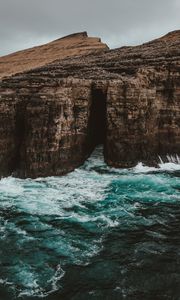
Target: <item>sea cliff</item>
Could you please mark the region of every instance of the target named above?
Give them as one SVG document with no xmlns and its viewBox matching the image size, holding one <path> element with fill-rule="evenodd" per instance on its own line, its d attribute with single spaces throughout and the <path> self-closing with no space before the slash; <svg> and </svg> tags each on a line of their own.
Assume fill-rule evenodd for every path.
<svg viewBox="0 0 180 300">
<path fill-rule="evenodd" d="M 71 35 L 43 46 L 26 50 L 0 58 L 0 176 L 6 176 L 12 174 L 23 178 L 30 177 L 34 178 L 42 176 L 61 175 L 73 170 L 85 161 L 97 144 L 104 144 L 104 156 L 107 163 L 114 167 L 131 167 L 140 161 L 150 165 L 155 165 L 158 161 L 158 156 L 164 157 L 168 154 L 176 156 L 180 151 L 180 31 L 174 31 L 163 37 L 139 46 L 125 47 L 111 50 L 97 38 L 89 38 L 85 32 Z"/>
</svg>

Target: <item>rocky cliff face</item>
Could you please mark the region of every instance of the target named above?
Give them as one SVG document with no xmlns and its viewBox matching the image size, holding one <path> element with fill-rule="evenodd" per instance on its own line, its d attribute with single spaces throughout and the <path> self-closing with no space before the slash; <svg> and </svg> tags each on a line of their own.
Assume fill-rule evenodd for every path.
<svg viewBox="0 0 180 300">
<path fill-rule="evenodd" d="M 2 79 L 0 83 L 0 128 L 1 132 L 0 139 L 0 174 L 4 176 L 13 173 L 22 177 L 33 177 L 65 174 L 83 163 L 97 144 L 103 143 L 105 159 L 109 165 L 116 167 L 130 167 L 141 161 L 151 165 L 157 163 L 159 155 L 164 157 L 168 154 L 175 155 L 180 153 L 180 41 L 180 30 L 153 41 L 136 47 L 125 47 L 109 51 L 104 44 L 96 46 L 85 54 L 79 55 L 59 59 L 34 69 Z"/>
</svg>

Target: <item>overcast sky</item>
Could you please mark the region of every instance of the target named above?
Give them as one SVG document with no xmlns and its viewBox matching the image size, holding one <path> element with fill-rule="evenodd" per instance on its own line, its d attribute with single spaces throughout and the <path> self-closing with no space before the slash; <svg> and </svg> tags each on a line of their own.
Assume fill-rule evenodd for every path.
<svg viewBox="0 0 180 300">
<path fill-rule="evenodd" d="M 45 43 L 71 33 L 83 31 L 87 31 L 89 35 L 101 37 L 103 41 L 107 43 L 111 48 L 118 47 L 125 45 L 132 45 L 139 44 L 160 36 L 168 32 L 176 29 L 180 29 L 180 0 L 0 0 L 0 56 L 25 48 L 40 44 Z"/>
</svg>

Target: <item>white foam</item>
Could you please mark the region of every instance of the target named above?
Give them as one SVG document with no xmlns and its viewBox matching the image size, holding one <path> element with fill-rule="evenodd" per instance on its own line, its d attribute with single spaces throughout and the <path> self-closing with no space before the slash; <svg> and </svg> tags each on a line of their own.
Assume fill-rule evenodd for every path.
<svg viewBox="0 0 180 300">
<path fill-rule="evenodd" d="M 174 162 L 163 162 L 161 158 L 160 159 L 161 162 L 158 165 L 158 167 L 150 167 L 145 165 L 141 162 L 138 163 L 133 169 L 135 173 L 146 173 L 160 171 L 179 171 L 180 169 L 180 163 Z"/>
<path fill-rule="evenodd" d="M 160 163 L 159 166 L 160 169 L 166 171 L 175 171 L 180 170 L 180 158 L 178 154 L 174 155 L 168 155 L 170 154 L 166 155 L 165 159 L 163 161 L 163 158 L 159 156 Z"/>
<path fill-rule="evenodd" d="M 169 162 L 167 163 L 159 164 L 159 167 L 161 171 L 171 171 L 169 172 L 174 171 L 180 171 L 180 163 L 173 163 Z"/>
<path fill-rule="evenodd" d="M 19 293 L 18 297 L 20 298 L 25 296 L 32 297 L 37 297 L 42 298 L 46 297 L 52 293 L 53 293 L 59 289 L 59 283 L 61 279 L 65 274 L 64 270 L 62 269 L 60 264 L 58 264 L 56 268 L 56 270 L 53 276 L 46 282 L 45 281 L 45 286 L 41 286 L 38 279 L 38 274 L 33 274 L 35 273 L 25 270 L 21 270 L 20 272 L 21 278 L 22 276 L 21 282 L 24 286 Z M 48 287 L 46 287 L 47 284 Z"/>
<path fill-rule="evenodd" d="M 48 292 L 48 294 L 52 293 L 58 290 L 59 288 L 58 282 L 59 282 L 62 277 L 64 277 L 65 273 L 66 272 L 62 269 L 60 264 L 59 264 L 56 269 L 56 271 L 53 277 L 48 281 L 51 285 L 52 289 Z"/>
<path fill-rule="evenodd" d="M 5 284 L 6 282 L 7 281 L 0 278 L 0 284 Z"/>
<path fill-rule="evenodd" d="M 21 183 L 21 180 L 19 180 L 15 178 L 11 177 L 6 177 L 8 178 L 2 178 L 0 181 L 0 193 L 2 193 L 6 195 L 9 195 L 14 196 L 19 195 L 23 193 L 24 189 Z"/>
<path fill-rule="evenodd" d="M 133 169 L 135 173 L 146 173 L 154 171 L 157 171 L 157 168 L 153 167 L 149 167 L 145 165 L 141 162 L 140 162 L 133 168 L 135 169 Z"/>
<path fill-rule="evenodd" d="M 49 258 L 45 255 L 43 259 L 43 270 L 36 269 L 36 262 L 33 262 L 33 267 L 28 260 L 25 266 L 26 258 L 23 258 L 23 250 L 22 244 L 28 242 L 32 237 L 32 250 L 38 238 L 35 233 L 33 240 L 33 232 L 40 231 L 46 231 L 47 235 L 37 241 L 43 249 L 50 249 L 58 257 L 66 255 L 68 262 L 75 264 L 86 265 L 90 262 L 90 258 L 98 254 L 102 249 L 102 239 L 105 233 L 112 228 L 119 226 L 120 221 L 123 227 L 123 217 L 125 226 L 128 218 L 128 222 L 135 222 L 137 217 L 135 213 L 139 206 L 139 199 L 146 201 L 157 201 L 157 197 L 159 197 L 158 201 L 174 201 L 178 200 L 178 196 L 172 188 L 172 181 L 160 172 L 180 170 L 180 164 L 171 157 L 171 162 L 165 162 L 161 159 L 158 167 L 149 167 L 139 163 L 135 168 L 129 169 L 116 169 L 108 167 L 104 162 L 102 156 L 102 149 L 98 148 L 82 167 L 65 176 L 57 177 L 38 178 L 34 180 L 30 179 L 23 180 L 10 177 L 0 180 L 0 190 L 1 196 L 0 207 L 8 211 L 12 207 L 15 212 L 22 212 L 30 215 L 32 222 L 30 225 L 18 225 L 15 220 L 2 221 L 1 233 L 13 233 L 17 239 L 18 247 L 21 247 L 22 255 L 19 252 L 19 262 L 12 268 L 13 274 L 12 282 L 6 280 L 0 279 L 0 284 L 10 284 L 17 287 L 16 280 L 20 282 L 19 297 L 27 296 L 31 297 L 35 296 L 43 298 L 59 289 L 61 279 L 65 274 L 58 261 L 56 261 L 57 266 L 55 270 L 49 265 Z M 71 234 L 46 222 L 46 216 L 51 219 L 58 221 L 62 219 L 66 222 L 77 224 L 87 231 L 98 232 L 101 237 L 95 238 L 77 237 L 75 233 Z M 108 190 L 111 194 L 111 188 L 114 194 L 118 195 L 117 204 L 115 201 L 109 209 L 103 203 L 108 202 Z M 133 200 L 132 205 L 126 203 L 127 195 L 133 195 Z M 45 268 L 47 268 L 46 281 L 43 281 Z M 94 212 L 91 207 L 98 205 L 98 209 Z M 142 219 L 142 222 L 153 222 L 153 220 L 148 220 Z M 173 187 L 176 183 L 176 179 L 173 177 Z M 33 229 L 28 235 L 28 228 Z M 20 262 L 20 260 L 25 260 L 24 264 Z"/>
</svg>

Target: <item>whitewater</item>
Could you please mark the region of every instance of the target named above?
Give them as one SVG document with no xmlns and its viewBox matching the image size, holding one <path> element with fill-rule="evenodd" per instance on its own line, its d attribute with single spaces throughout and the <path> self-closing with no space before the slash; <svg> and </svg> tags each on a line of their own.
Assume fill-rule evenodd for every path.
<svg viewBox="0 0 180 300">
<path fill-rule="evenodd" d="M 108 167 L 103 160 L 103 147 L 97 147 L 85 164 L 79 168 L 65 176 L 59 177 L 50 177 L 24 180 L 12 177 L 0 179 L 0 299 L 4 300 L 13 299 L 71 299 L 75 300 L 102 299 L 180 299 L 180 233 L 180 164 L 179 157 L 169 157 L 166 163 L 161 158 L 158 168 L 145 166 L 141 163 L 130 169 L 117 169 Z"/>
</svg>

